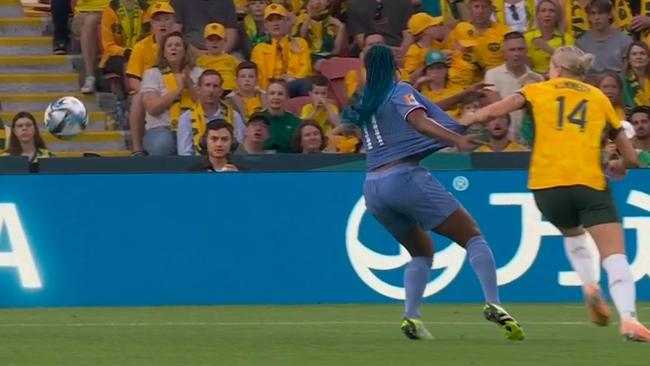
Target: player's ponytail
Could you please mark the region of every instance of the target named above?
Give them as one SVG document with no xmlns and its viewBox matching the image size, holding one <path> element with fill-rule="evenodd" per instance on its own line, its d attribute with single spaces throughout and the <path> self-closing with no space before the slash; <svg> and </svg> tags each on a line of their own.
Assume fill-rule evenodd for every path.
<svg viewBox="0 0 650 366">
<path fill-rule="evenodd" d="M 551 63 L 565 71 L 562 74 L 579 78 L 583 78 L 591 67 L 595 59 L 594 55 L 584 52 L 578 48 L 573 46 L 562 46 L 555 50 L 551 59 Z"/>
<path fill-rule="evenodd" d="M 358 125 L 363 126 L 369 122 L 394 85 L 395 82 L 397 66 L 391 49 L 382 45 L 374 45 L 367 53 L 365 57 L 365 65 L 367 73 L 366 81 L 366 85 L 364 89 L 361 103 L 359 107 L 359 116 Z"/>
</svg>

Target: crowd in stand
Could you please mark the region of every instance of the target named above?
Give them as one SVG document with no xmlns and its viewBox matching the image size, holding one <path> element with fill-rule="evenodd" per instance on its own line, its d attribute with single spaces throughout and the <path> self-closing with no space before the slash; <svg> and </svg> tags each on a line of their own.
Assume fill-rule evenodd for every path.
<svg viewBox="0 0 650 366">
<path fill-rule="evenodd" d="M 345 96 L 336 100 L 332 94 L 332 85 L 324 70 L 329 62 L 340 57 L 363 59 L 364 51 L 375 44 L 389 45 L 400 63 L 399 78 L 411 84 L 455 118 L 472 112 L 488 101 L 515 93 L 526 84 L 545 80 L 551 53 L 559 46 L 572 44 L 597 57 L 587 80 L 597 86 L 612 100 L 636 147 L 648 159 L 650 147 L 650 0 L 186 0 L 156 1 L 134 0 L 76 0 L 70 31 L 68 19 L 69 0 L 51 0 L 55 27 L 54 54 L 67 54 L 70 35 L 80 41 L 86 73 L 81 93 L 94 93 L 99 78 L 118 78 L 129 97 L 128 121 L 135 155 L 189 155 L 205 153 L 205 137 L 210 122 L 225 121 L 237 146 L 233 153 L 318 152 L 349 153 L 362 151 L 361 133 L 355 126 L 355 107 L 361 99 L 366 74 L 361 61 L 345 72 Z M 476 152 L 528 150 L 534 123 L 525 111 L 518 111 L 469 132 L 482 134 L 485 142 Z M 290 110 L 300 100 L 301 109 Z M 617 153 L 605 147 L 609 156 Z"/>
</svg>

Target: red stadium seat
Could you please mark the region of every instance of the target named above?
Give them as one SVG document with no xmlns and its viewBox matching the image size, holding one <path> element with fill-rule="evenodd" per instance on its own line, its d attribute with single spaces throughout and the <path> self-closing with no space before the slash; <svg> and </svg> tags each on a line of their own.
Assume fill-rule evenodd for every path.
<svg viewBox="0 0 650 366">
<path fill-rule="evenodd" d="M 295 97 L 288 100 L 286 104 L 286 107 L 288 111 L 300 117 L 301 109 L 302 111 L 303 106 L 311 102 L 311 98 L 308 96 L 298 96 L 300 97 Z"/>
<path fill-rule="evenodd" d="M 350 70 L 362 68 L 362 63 L 360 59 L 356 58 L 338 57 L 332 58 L 324 61 L 321 67 L 321 71 L 322 75 L 329 79 L 331 96 L 333 97 L 339 108 L 343 108 L 346 104 L 348 100 L 344 81 L 345 76 Z"/>
</svg>

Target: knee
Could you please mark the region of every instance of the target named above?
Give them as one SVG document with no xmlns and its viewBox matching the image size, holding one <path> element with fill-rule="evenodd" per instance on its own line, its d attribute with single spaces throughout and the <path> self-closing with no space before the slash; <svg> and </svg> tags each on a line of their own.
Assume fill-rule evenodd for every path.
<svg viewBox="0 0 650 366">
<path fill-rule="evenodd" d="M 172 156 L 176 154 L 176 142 L 173 134 L 168 128 L 155 128 L 145 132 L 144 141 L 143 141 L 145 149 L 150 155 L 159 156 Z"/>
</svg>

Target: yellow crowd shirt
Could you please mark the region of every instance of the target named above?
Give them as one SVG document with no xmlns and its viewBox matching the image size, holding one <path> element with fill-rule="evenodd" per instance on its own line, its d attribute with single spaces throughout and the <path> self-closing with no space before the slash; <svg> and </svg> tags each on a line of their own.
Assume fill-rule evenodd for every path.
<svg viewBox="0 0 650 366">
<path fill-rule="evenodd" d="M 236 89 L 236 69 L 240 62 L 236 57 L 226 53 L 227 54 L 215 55 L 211 55 L 207 54 L 199 56 L 196 62 L 197 66 L 206 69 L 210 69 L 219 72 L 223 79 L 222 88 L 224 90 L 232 90 Z"/>
<path fill-rule="evenodd" d="M 481 32 L 477 30 L 477 37 L 479 45 L 474 48 L 482 66 L 487 69 L 499 66 L 505 62 L 505 58 L 502 44 L 504 35 L 510 32 L 509 26 L 499 23 L 493 22 L 488 28 Z"/>
<path fill-rule="evenodd" d="M 505 152 L 510 152 L 527 151 L 528 149 L 524 146 L 517 143 L 513 141 L 509 141 L 509 142 L 503 150 L 500 151 Z M 485 144 L 475 149 L 474 152 L 495 152 L 489 144 Z"/>
<path fill-rule="evenodd" d="M 528 49 L 528 55 L 531 61 L 532 66 L 531 69 L 536 72 L 542 74 L 548 73 L 551 54 L 545 50 L 537 47 L 533 41 L 541 37 L 542 35 L 540 29 L 534 29 L 524 34 Z M 563 33 L 556 31 L 551 39 L 550 39 L 545 42 L 554 49 L 567 45 L 574 45 L 574 39 L 570 33 Z"/>
<path fill-rule="evenodd" d="M 449 81 L 462 87 L 466 87 L 480 81 L 482 77 L 480 70 L 481 69 L 478 63 L 477 54 L 471 51 L 466 52 L 462 51 L 457 51 L 452 55 L 448 73 Z"/>
<path fill-rule="evenodd" d="M 109 4 L 111 0 L 77 0 L 77 2 L 74 9 L 75 13 L 86 12 L 102 12 Z"/>
<path fill-rule="evenodd" d="M 358 69 L 353 69 L 347 72 L 344 78 L 344 82 L 346 90 L 347 97 L 349 98 L 358 90 L 360 82 L 361 81 L 365 80 L 366 76 L 366 71 L 365 67 L 360 69 L 361 76 Z"/>
<path fill-rule="evenodd" d="M 327 123 L 329 115 L 327 111 L 321 108 L 315 114 L 312 118 L 322 127 L 325 133 L 327 133 L 332 130 L 332 125 Z M 307 103 L 309 104 L 304 105 L 301 111 L 300 115 L 301 119 L 305 119 L 311 115 L 314 110 L 314 105 L 311 103 Z M 336 114 L 340 113 L 339 112 L 338 107 L 335 105 L 327 102 L 327 108 L 333 108 Z"/>
<path fill-rule="evenodd" d="M 426 54 L 433 49 L 443 50 L 443 46 L 441 42 L 436 42 L 430 47 L 423 47 L 416 42 L 410 45 L 407 50 L 404 57 L 403 66 L 401 70 L 401 76 L 402 80 L 408 82 L 411 74 L 418 69 L 423 67 Z"/>
<path fill-rule="evenodd" d="M 158 46 L 153 35 L 151 35 L 136 43 L 132 50 L 127 66 L 126 73 L 128 76 L 140 79 L 143 77 L 145 71 L 155 66 L 158 54 Z"/>
<path fill-rule="evenodd" d="M 565 186 L 583 185 L 599 190 L 606 189 L 606 182 L 601 163 L 601 145 L 604 128 L 608 126 L 614 129 L 621 129 L 621 121 L 609 100 L 599 89 L 577 80 L 565 78 L 556 78 L 548 81 L 526 85 L 520 91 L 527 101 L 534 124 L 534 142 L 531 159 L 528 185 L 530 189 L 541 189 Z"/>
<path fill-rule="evenodd" d="M 311 66 L 311 54 L 310 49 L 306 41 L 299 37 L 294 37 L 290 38 L 286 36 L 278 41 L 274 39 L 267 42 L 258 44 L 252 51 L 251 60 L 258 66 L 260 87 L 265 88 L 268 84 L 269 79 L 278 78 L 285 74 L 297 79 L 309 77 L 312 71 Z"/>
<path fill-rule="evenodd" d="M 459 93 L 463 91 L 463 87 L 452 83 L 448 83 L 448 85 L 443 89 L 439 91 L 434 91 L 430 89 L 429 85 L 425 84 L 421 89 L 421 93 L 427 98 L 433 102 L 436 103 Z M 455 118 L 460 118 L 460 108 L 461 107 L 457 106 L 452 109 L 447 111 L 449 115 Z"/>
</svg>

